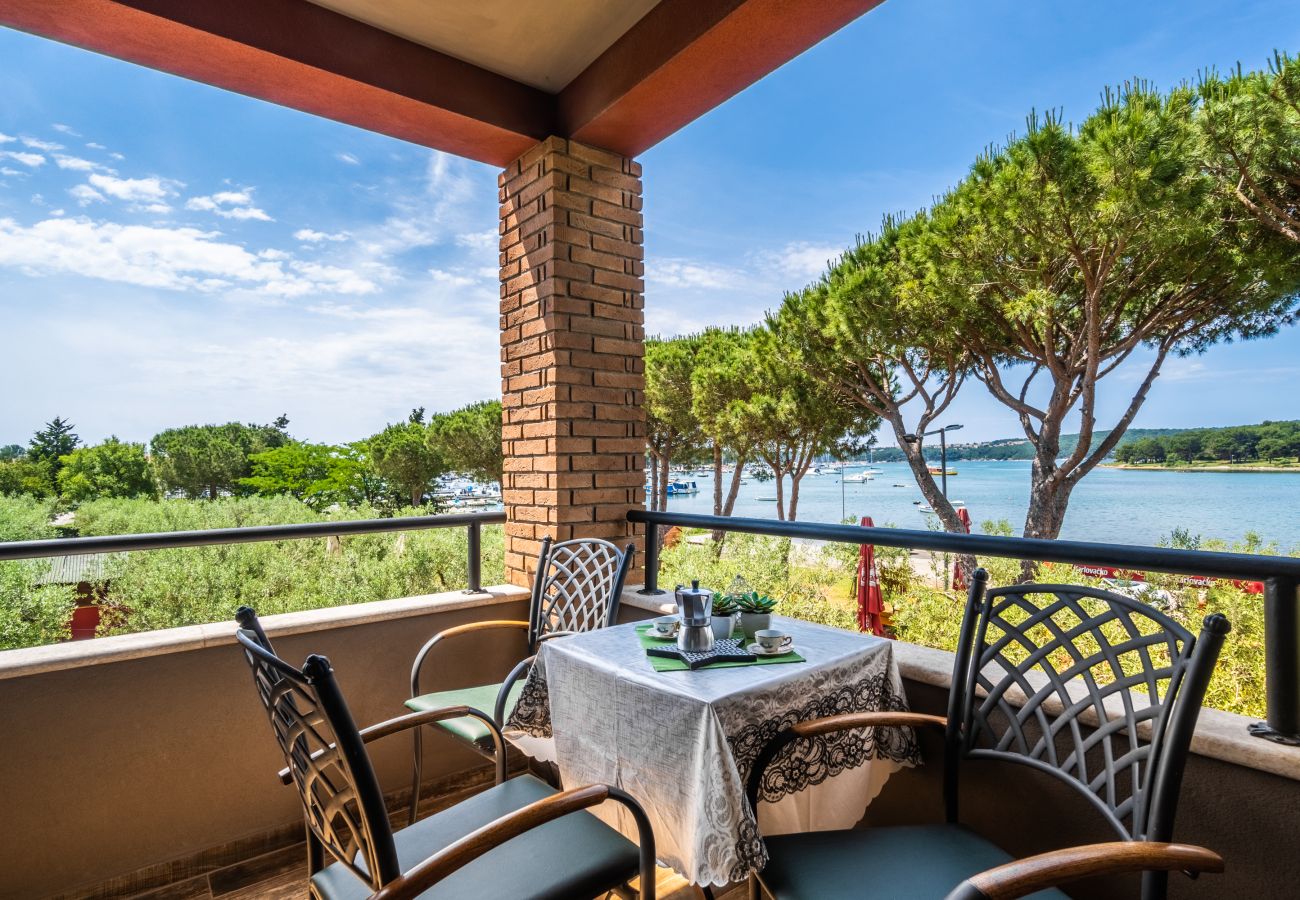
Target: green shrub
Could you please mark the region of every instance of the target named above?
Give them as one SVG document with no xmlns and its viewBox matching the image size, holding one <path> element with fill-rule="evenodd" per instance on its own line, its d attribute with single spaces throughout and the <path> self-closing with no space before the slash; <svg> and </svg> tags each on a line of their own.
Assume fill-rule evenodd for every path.
<svg viewBox="0 0 1300 900">
<path fill-rule="evenodd" d="M 49 560 L 0 561 L 0 649 L 9 649 L 53 642 L 67 637 L 75 596 L 71 586 L 43 585 L 38 582 L 51 569 Z M 57 537 L 57 531 L 50 522 L 55 510 L 53 500 L 39 500 L 30 496 L 0 496 L 0 541 L 38 540 Z"/>
<path fill-rule="evenodd" d="M 107 566 L 108 600 L 121 608 L 105 633 L 122 633 L 229 620 L 237 607 L 246 603 L 265 615 L 452 590 L 465 586 L 467 539 L 464 528 L 431 530 L 142 551 L 113 556 Z M 283 497 L 223 498 L 215 501 L 98 500 L 82 505 L 75 521 L 82 536 L 163 532 L 379 517 L 377 511 L 367 506 L 327 514 L 317 513 L 299 500 Z M 0 615 L 26 622 L 35 615 L 44 625 L 6 628 L 8 647 L 50 642 L 63 636 L 41 612 L 50 603 L 49 592 L 33 592 L 30 586 L 7 589 Z M 502 528 L 483 528 L 483 583 L 498 583 L 504 579 Z"/>
</svg>

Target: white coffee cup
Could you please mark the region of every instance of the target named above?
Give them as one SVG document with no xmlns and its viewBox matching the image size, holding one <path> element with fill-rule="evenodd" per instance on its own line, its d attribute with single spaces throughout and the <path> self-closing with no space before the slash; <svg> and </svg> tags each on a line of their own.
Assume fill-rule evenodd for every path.
<svg viewBox="0 0 1300 900">
<path fill-rule="evenodd" d="M 680 619 L 676 616 L 662 616 L 653 620 L 652 625 L 652 630 L 656 636 L 668 638 L 676 635 L 680 625 Z"/>
<path fill-rule="evenodd" d="M 770 629 L 763 629 L 755 632 L 755 640 L 762 649 L 767 652 L 774 652 L 785 649 L 791 645 L 792 637 L 778 630 Z"/>
</svg>

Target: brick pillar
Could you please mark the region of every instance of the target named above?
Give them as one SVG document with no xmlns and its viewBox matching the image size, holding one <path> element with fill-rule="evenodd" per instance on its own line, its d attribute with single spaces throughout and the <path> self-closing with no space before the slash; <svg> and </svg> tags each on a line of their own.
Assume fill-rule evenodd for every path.
<svg viewBox="0 0 1300 900">
<path fill-rule="evenodd" d="M 530 585 L 542 538 L 601 537 L 622 545 L 635 540 L 638 550 L 628 584 L 640 582 L 641 542 L 625 516 L 630 508 L 644 506 L 644 487 L 643 264 L 640 165 L 631 159 L 553 136 L 531 149 L 499 175 L 502 377 L 504 470 L 503 497 L 506 508 L 505 566 L 507 582 Z"/>
</svg>

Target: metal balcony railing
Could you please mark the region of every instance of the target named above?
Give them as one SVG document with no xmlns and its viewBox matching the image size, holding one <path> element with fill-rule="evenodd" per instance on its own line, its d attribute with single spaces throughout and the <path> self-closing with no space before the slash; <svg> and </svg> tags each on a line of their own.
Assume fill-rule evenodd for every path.
<svg viewBox="0 0 1300 900">
<path fill-rule="evenodd" d="M 505 512 L 477 512 L 442 515 L 261 526 L 155 533 L 6 542 L 0 542 L 0 561 L 92 554 L 326 537 L 354 534 L 384 533 L 462 527 L 467 530 L 467 592 L 474 593 L 481 591 L 481 527 L 486 524 L 505 524 Z"/>
<path fill-rule="evenodd" d="M 1090 542 L 1035 539 L 916 530 L 673 513 L 661 511 L 632 510 L 628 520 L 647 526 L 644 593 L 658 595 L 659 527 L 671 526 L 857 544 L 867 544 L 961 554 L 1086 565 L 1100 565 L 1135 570 L 1264 583 L 1266 721 L 1249 726 L 1251 733 L 1275 742 L 1300 746 L 1300 600 L 1296 597 L 1300 578 L 1300 558 L 1148 547 Z"/>
</svg>

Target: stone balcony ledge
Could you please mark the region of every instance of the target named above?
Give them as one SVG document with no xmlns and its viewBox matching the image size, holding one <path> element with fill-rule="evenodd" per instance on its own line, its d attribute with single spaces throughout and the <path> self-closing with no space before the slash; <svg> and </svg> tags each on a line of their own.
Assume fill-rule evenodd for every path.
<svg viewBox="0 0 1300 900">
<path fill-rule="evenodd" d="M 232 620 L 60 643 L 0 652 L 0 680 L 233 644 L 237 624 Z M 269 636 L 278 637 L 375 623 L 391 620 L 528 600 L 529 590 L 511 585 L 487 586 L 480 592 L 453 591 L 263 616 L 260 620 Z"/>
</svg>

